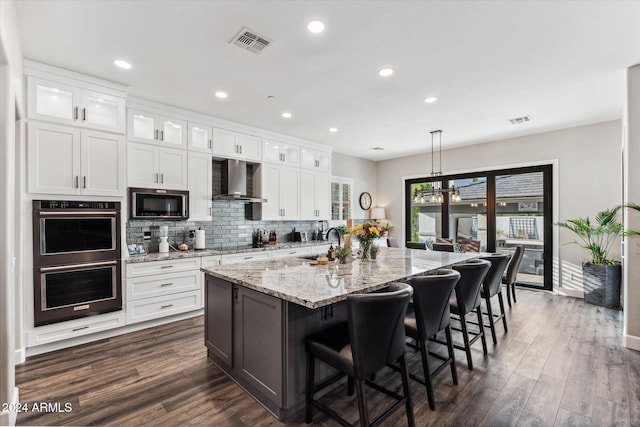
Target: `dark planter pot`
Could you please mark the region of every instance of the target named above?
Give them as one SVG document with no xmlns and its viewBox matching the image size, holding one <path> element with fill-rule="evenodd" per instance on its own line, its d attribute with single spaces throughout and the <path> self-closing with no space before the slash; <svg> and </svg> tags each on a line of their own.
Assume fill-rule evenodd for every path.
<svg viewBox="0 0 640 427">
<path fill-rule="evenodd" d="M 612 308 L 620 308 L 621 272 L 621 265 L 582 264 L 584 289 L 584 298 L 585 302 L 600 306 Z"/>
</svg>

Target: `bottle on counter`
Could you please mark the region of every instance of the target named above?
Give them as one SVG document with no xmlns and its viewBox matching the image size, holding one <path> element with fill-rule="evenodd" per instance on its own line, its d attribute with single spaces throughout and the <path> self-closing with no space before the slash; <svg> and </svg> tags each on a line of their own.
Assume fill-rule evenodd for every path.
<svg viewBox="0 0 640 427">
<path fill-rule="evenodd" d="M 329 261 L 333 261 L 335 258 L 335 250 L 332 244 L 331 244 L 328 250 L 327 257 Z"/>
</svg>

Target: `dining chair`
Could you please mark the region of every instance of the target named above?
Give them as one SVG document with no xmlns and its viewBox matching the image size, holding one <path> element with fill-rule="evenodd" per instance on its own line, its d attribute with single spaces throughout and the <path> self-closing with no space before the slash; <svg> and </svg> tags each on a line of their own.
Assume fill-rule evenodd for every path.
<svg viewBox="0 0 640 427">
<path fill-rule="evenodd" d="M 427 248 L 426 244 L 423 242 L 406 242 L 406 247 L 410 249 L 417 249 L 426 250 Z"/>
<path fill-rule="evenodd" d="M 515 250 L 508 264 L 506 272 L 502 279 L 502 283 L 506 285 L 508 305 L 512 308 L 511 299 L 513 296 L 513 303 L 517 302 L 515 294 L 515 284 L 517 277 L 518 272 L 521 262 L 523 258 L 524 250 L 524 246 L 522 245 L 515 246 Z"/>
<path fill-rule="evenodd" d="M 399 247 L 397 240 L 395 237 L 387 237 L 387 246 L 390 247 Z"/>
<path fill-rule="evenodd" d="M 450 367 L 453 384 L 458 384 L 450 322 L 451 317 L 449 303 L 452 293 L 460 278 L 460 272 L 448 269 L 442 269 L 430 275 L 414 277 L 411 282 L 414 291 L 413 298 L 413 312 L 406 315 L 404 323 L 406 335 L 415 340 L 421 355 L 423 374 L 422 378 L 410 373 L 410 378 L 425 385 L 430 409 L 435 411 L 435 402 L 432 378 L 448 366 Z M 428 351 L 427 342 L 436 336 L 441 331 L 445 331 L 446 344 L 448 352 L 448 358 L 435 353 Z M 435 357 L 443 362 L 432 370 L 429 365 L 428 356 Z"/>
<path fill-rule="evenodd" d="M 436 251 L 453 252 L 454 252 L 454 248 L 453 244 L 447 243 L 442 243 L 434 242 L 432 245 L 432 250 Z"/>
<path fill-rule="evenodd" d="M 305 423 L 311 424 L 313 416 L 313 408 L 317 408 L 338 422 L 343 425 L 351 425 L 333 410 L 313 397 L 316 393 L 346 375 L 349 379 L 348 384 L 355 383 L 360 421 L 361 426 L 378 425 L 390 415 L 404 405 L 406 410 L 407 425 L 411 427 L 415 425 L 409 388 L 407 367 L 404 322 L 408 305 L 413 293 L 411 286 L 403 283 L 392 283 L 382 292 L 352 295 L 347 296 L 347 321 L 308 337 L 305 342 L 306 355 L 306 380 Z M 370 423 L 364 386 L 365 384 L 396 399 L 395 403 Z M 402 382 L 402 395 L 393 392 L 369 379 L 381 368 L 393 363 L 399 363 Z M 315 387 L 315 359 L 320 360 L 339 371 L 339 375 Z"/>
</svg>

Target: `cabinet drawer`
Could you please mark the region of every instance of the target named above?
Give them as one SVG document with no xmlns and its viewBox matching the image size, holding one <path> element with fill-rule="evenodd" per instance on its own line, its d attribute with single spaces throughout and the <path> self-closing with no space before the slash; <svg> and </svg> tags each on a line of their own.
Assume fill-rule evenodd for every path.
<svg viewBox="0 0 640 427">
<path fill-rule="evenodd" d="M 198 310 L 202 307 L 202 295 L 200 290 L 149 298 L 128 302 L 126 311 L 127 317 L 127 324 L 131 324 L 149 320 L 173 315 L 191 311 Z"/>
<path fill-rule="evenodd" d="M 268 259 L 270 257 L 267 251 L 261 252 L 252 252 L 237 254 L 229 255 L 225 255 L 221 256 L 221 264 L 229 264 L 243 262 L 247 262 L 251 261 Z"/>
<path fill-rule="evenodd" d="M 34 347 L 40 345 L 78 337 L 106 330 L 125 326 L 125 314 L 122 310 L 118 312 L 103 314 L 45 326 L 35 328 L 33 331 L 28 333 L 28 347 Z"/>
<path fill-rule="evenodd" d="M 203 268 L 207 268 L 214 267 L 220 265 L 221 261 L 220 263 L 221 257 L 219 256 L 209 256 L 205 257 L 201 257 L 201 267 Z"/>
<path fill-rule="evenodd" d="M 162 261 L 153 261 L 138 263 L 131 263 L 127 264 L 127 278 L 146 276 L 154 274 L 162 274 L 183 271 L 196 270 L 200 268 L 199 258 L 195 257 L 187 258 Z"/>
<path fill-rule="evenodd" d="M 180 272 L 139 277 L 128 279 L 126 283 L 127 295 L 127 300 L 130 301 L 151 297 L 173 294 L 186 291 L 199 290 L 201 286 L 201 278 L 202 274 L 197 269 L 189 272 Z"/>
<path fill-rule="evenodd" d="M 289 257 L 304 256 L 309 254 L 309 247 L 304 247 L 302 248 L 293 248 L 280 250 L 276 250 L 271 252 L 271 258 L 278 258 Z"/>
</svg>

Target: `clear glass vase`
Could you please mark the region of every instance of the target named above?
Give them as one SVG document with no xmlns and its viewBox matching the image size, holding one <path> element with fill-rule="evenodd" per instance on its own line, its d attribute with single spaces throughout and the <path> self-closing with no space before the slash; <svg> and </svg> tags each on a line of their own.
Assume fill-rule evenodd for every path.
<svg viewBox="0 0 640 427">
<path fill-rule="evenodd" d="M 360 259 L 363 261 L 369 261 L 371 258 L 371 253 L 372 241 L 370 240 L 363 240 L 361 241 L 360 242 Z"/>
</svg>

